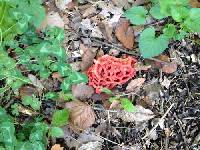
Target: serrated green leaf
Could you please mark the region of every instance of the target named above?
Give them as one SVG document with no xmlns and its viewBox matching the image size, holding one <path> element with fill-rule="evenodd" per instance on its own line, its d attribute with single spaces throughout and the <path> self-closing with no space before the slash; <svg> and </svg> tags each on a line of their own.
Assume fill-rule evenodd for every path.
<svg viewBox="0 0 200 150">
<path fill-rule="evenodd" d="M 53 126 L 62 126 L 67 124 L 69 117 L 69 111 L 67 109 L 64 109 L 60 110 L 56 110 L 53 115 L 52 120 L 52 122 L 51 122 Z"/>
<path fill-rule="evenodd" d="M 164 35 L 169 38 L 175 38 L 177 35 L 177 31 L 175 25 L 171 24 L 168 24 L 163 30 Z"/>
<path fill-rule="evenodd" d="M 127 10 L 124 14 L 127 19 L 129 19 L 132 24 L 138 25 L 145 24 L 148 11 L 143 7 L 141 6 L 135 6 Z"/>
<path fill-rule="evenodd" d="M 48 99 L 58 99 L 59 98 L 59 94 L 56 92 L 49 92 L 45 94 L 45 98 Z"/>
<path fill-rule="evenodd" d="M 156 56 L 160 54 L 168 47 L 168 42 L 169 44 L 168 38 L 163 35 L 161 35 L 157 37 L 155 37 L 155 29 L 152 27 L 146 29 L 141 33 L 139 41 L 139 45 L 140 51 L 143 57 L 146 58 L 150 58 Z"/>
<path fill-rule="evenodd" d="M 158 19 L 162 19 L 168 16 L 162 14 L 160 10 L 160 6 L 157 4 L 155 5 L 150 9 L 150 13 L 154 18 Z"/>
<path fill-rule="evenodd" d="M 194 32 L 200 32 L 200 8 L 191 8 L 190 12 L 189 13 L 189 17 L 185 20 L 184 25 L 189 29 Z"/>
<path fill-rule="evenodd" d="M 126 98 L 121 98 L 120 101 L 121 105 L 123 109 L 129 112 L 135 112 L 136 110 L 135 106 L 134 106 L 130 100 Z"/>
<path fill-rule="evenodd" d="M 41 101 L 37 100 L 39 99 L 34 97 L 29 96 L 25 96 L 23 97 L 22 98 L 22 104 L 28 106 L 29 105 L 35 110 L 39 110 L 41 106 Z"/>
<path fill-rule="evenodd" d="M 62 129 L 58 127 L 51 127 L 49 131 L 49 135 L 53 137 L 59 138 L 64 136 L 64 133 Z"/>
</svg>

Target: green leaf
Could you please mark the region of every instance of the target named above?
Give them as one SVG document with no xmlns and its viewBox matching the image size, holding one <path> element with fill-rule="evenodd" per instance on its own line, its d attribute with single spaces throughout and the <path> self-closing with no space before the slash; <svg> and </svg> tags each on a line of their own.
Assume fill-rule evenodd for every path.
<svg viewBox="0 0 200 150">
<path fill-rule="evenodd" d="M 120 101 L 121 105 L 123 109 L 129 112 L 135 112 L 136 110 L 135 106 L 134 106 L 130 100 L 126 98 L 121 98 Z"/>
<path fill-rule="evenodd" d="M 191 8 L 190 12 L 189 13 L 189 17 L 185 20 L 184 25 L 189 29 L 194 32 L 200 32 L 200 8 Z"/>
<path fill-rule="evenodd" d="M 178 22 L 182 22 L 182 20 L 188 17 L 189 13 L 189 9 L 184 7 L 179 6 L 181 7 L 173 6 L 175 7 L 171 7 L 171 15 L 174 20 Z"/>
<path fill-rule="evenodd" d="M 54 137 L 59 138 L 64 136 L 64 133 L 62 129 L 58 127 L 51 127 L 49 133 L 50 136 Z"/>
<path fill-rule="evenodd" d="M 59 98 L 59 94 L 56 92 L 49 92 L 45 94 L 45 98 L 48 99 L 58 99 Z"/>
<path fill-rule="evenodd" d="M 16 104 L 11 105 L 12 110 L 12 114 L 16 116 L 19 116 L 19 107 L 18 109 L 19 105 L 15 103 Z"/>
<path fill-rule="evenodd" d="M 2 142 L 6 144 L 7 145 L 11 145 L 15 143 L 16 141 L 15 132 L 15 128 L 13 123 L 9 122 L 2 122 L 0 125 L 0 143 Z"/>
<path fill-rule="evenodd" d="M 156 56 L 160 54 L 168 47 L 168 42 L 169 44 L 168 38 L 163 35 L 161 35 L 157 37 L 155 37 L 155 29 L 152 27 L 146 29 L 141 33 L 139 41 L 139 45 L 140 51 L 143 57 L 146 58 L 150 58 Z"/>
<path fill-rule="evenodd" d="M 22 99 L 22 104 L 28 106 L 29 105 L 35 110 L 39 110 L 41 106 L 41 101 L 37 100 L 39 99 L 34 97 L 28 96 L 24 96 Z"/>
<path fill-rule="evenodd" d="M 62 109 L 64 110 L 56 110 L 53 115 L 52 120 L 52 122 L 51 122 L 53 126 L 62 126 L 67 124 L 69 117 L 69 111 L 66 109 Z"/>
<path fill-rule="evenodd" d="M 155 5 L 150 9 L 150 13 L 154 18 L 158 19 L 162 19 L 168 16 L 162 14 L 160 10 L 160 6 L 157 4 Z"/>
<path fill-rule="evenodd" d="M 101 92 L 105 92 L 104 93 L 112 95 L 113 94 L 111 90 L 107 88 L 101 88 Z"/>
<path fill-rule="evenodd" d="M 177 31 L 175 25 L 171 24 L 168 24 L 163 30 L 164 35 L 169 38 L 175 38 L 177 35 Z"/>
<path fill-rule="evenodd" d="M 65 101 L 75 100 L 74 95 L 73 97 L 72 93 L 65 93 L 62 91 L 60 92 L 59 93 L 59 99 L 61 99 Z"/>
<path fill-rule="evenodd" d="M 38 141 L 42 141 L 43 137 L 43 132 L 40 130 L 35 130 L 37 131 L 32 132 L 29 137 L 29 140 L 32 142 Z"/>
<path fill-rule="evenodd" d="M 32 149 L 35 150 L 46 150 L 45 146 L 44 145 L 41 141 L 36 141 L 32 143 Z"/>
<path fill-rule="evenodd" d="M 127 19 L 129 19 L 132 24 L 138 25 L 145 24 L 148 11 L 143 7 L 141 6 L 135 6 L 131 8 L 126 11 L 125 14 L 124 14 Z"/>
<path fill-rule="evenodd" d="M 87 74 L 86 76 L 85 74 L 78 72 L 72 72 L 69 77 L 69 78 L 73 84 L 76 84 L 88 82 Z"/>
<path fill-rule="evenodd" d="M 71 84 L 72 84 L 70 80 L 67 78 L 65 78 L 62 82 L 61 87 L 62 91 L 68 92 L 68 90 L 69 92 L 71 88 Z"/>
</svg>

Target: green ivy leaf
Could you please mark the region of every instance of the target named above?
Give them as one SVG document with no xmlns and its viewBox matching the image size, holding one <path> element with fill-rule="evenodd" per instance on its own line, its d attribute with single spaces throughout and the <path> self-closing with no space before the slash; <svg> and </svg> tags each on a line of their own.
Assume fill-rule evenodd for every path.
<svg viewBox="0 0 200 150">
<path fill-rule="evenodd" d="M 121 105 L 123 109 L 129 112 L 135 112 L 136 110 L 135 106 L 134 106 L 130 100 L 126 98 L 121 98 L 120 101 Z"/>
<path fill-rule="evenodd" d="M 58 127 L 51 127 L 49 131 L 49 135 L 53 137 L 59 138 L 64 136 L 64 133 L 62 129 Z"/>
<path fill-rule="evenodd" d="M 67 78 L 65 78 L 62 82 L 61 87 L 62 91 L 67 91 L 65 92 L 70 91 L 71 85 L 72 84 L 70 80 Z"/>
<path fill-rule="evenodd" d="M 40 130 L 35 130 L 37 131 L 32 132 L 29 137 L 29 140 L 32 142 L 38 141 L 42 141 L 43 137 L 43 132 Z"/>
<path fill-rule="evenodd" d="M 73 84 L 77 84 L 81 83 L 85 82 L 83 83 L 88 82 L 87 74 L 86 76 L 85 74 L 78 72 L 72 72 L 69 77 L 69 78 Z"/>
<path fill-rule="evenodd" d="M 140 51 L 143 57 L 146 58 L 150 58 L 158 55 L 164 51 L 168 46 L 168 38 L 163 35 L 161 35 L 157 37 L 155 37 L 155 29 L 152 27 L 146 29 L 141 33 L 139 41 L 139 45 Z"/>
<path fill-rule="evenodd" d="M 6 144 L 7 145 L 13 145 L 16 141 L 15 132 L 15 128 L 13 123 L 9 122 L 2 122 L 0 125 L 0 143 L 2 142 Z"/>
<path fill-rule="evenodd" d="M 125 14 L 124 14 L 127 19 L 129 19 L 132 24 L 138 25 L 145 24 L 148 11 L 143 7 L 141 6 L 135 6 L 131 8 L 126 11 Z"/>
<path fill-rule="evenodd" d="M 69 111 L 67 109 L 64 109 L 60 110 L 56 110 L 53 115 L 52 120 L 52 122 L 51 122 L 53 126 L 62 126 L 67 124 L 69 117 Z"/>
<path fill-rule="evenodd" d="M 45 146 L 44 145 L 41 141 L 36 141 L 32 143 L 32 149 L 35 150 L 46 150 Z"/>
</svg>

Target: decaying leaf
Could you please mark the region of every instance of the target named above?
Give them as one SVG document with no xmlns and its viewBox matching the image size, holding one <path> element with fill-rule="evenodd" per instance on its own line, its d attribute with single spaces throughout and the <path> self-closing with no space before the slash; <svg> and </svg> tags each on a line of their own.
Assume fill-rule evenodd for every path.
<svg viewBox="0 0 200 150">
<path fill-rule="evenodd" d="M 39 91 L 41 91 L 45 88 L 44 87 L 39 79 L 35 76 L 31 74 L 28 74 L 28 77 L 31 81 L 33 85 L 37 87 Z"/>
<path fill-rule="evenodd" d="M 86 83 L 80 83 L 82 84 L 73 85 L 72 88 L 72 94 L 76 99 L 85 100 L 91 97 L 92 95 L 93 93 L 94 95 L 94 88 L 90 86 L 85 84 Z"/>
<path fill-rule="evenodd" d="M 63 150 L 64 148 L 65 147 L 61 147 L 60 144 L 56 144 L 52 146 L 51 149 L 52 150 Z"/>
<path fill-rule="evenodd" d="M 47 14 L 47 25 L 52 27 L 56 26 L 57 27 L 64 28 L 64 22 L 62 18 L 61 17 L 58 12 L 51 12 Z"/>
<path fill-rule="evenodd" d="M 96 8 L 93 6 L 91 6 L 85 10 L 82 16 L 84 17 L 82 18 L 85 18 L 90 15 L 91 15 L 96 12 Z"/>
<path fill-rule="evenodd" d="M 56 7 L 60 9 L 60 10 L 64 10 L 69 3 L 73 1 L 71 0 L 55 0 Z"/>
<path fill-rule="evenodd" d="M 82 130 L 84 130 L 90 127 L 95 121 L 95 114 L 92 108 L 88 105 L 78 100 L 74 100 L 74 101 L 66 103 L 65 106 L 66 108 L 70 110 L 70 120 L 69 122 L 72 128 L 79 131 Z"/>
<path fill-rule="evenodd" d="M 94 48 L 90 48 L 85 46 L 86 45 L 80 44 L 80 48 L 83 52 L 82 59 L 82 63 L 80 64 L 81 68 L 82 71 L 86 71 L 91 65 L 92 67 L 93 61 L 96 55 L 96 50 L 98 49 Z"/>
<path fill-rule="evenodd" d="M 171 83 L 171 80 L 170 80 L 165 76 L 164 75 L 164 79 L 161 83 L 161 85 L 167 88 L 168 90 Z"/>
<path fill-rule="evenodd" d="M 173 61 L 165 65 L 161 68 L 164 73 L 170 74 L 176 72 L 177 70 L 178 65 L 177 64 L 175 61 Z"/>
<path fill-rule="evenodd" d="M 21 98 L 25 96 L 39 95 L 38 94 L 38 92 L 36 88 L 31 86 L 24 86 L 20 88 L 19 93 L 19 94 Z"/>
<path fill-rule="evenodd" d="M 24 114 L 31 116 L 39 114 L 39 113 L 33 111 L 29 109 L 28 109 L 25 107 L 21 105 L 18 106 L 18 111 Z"/>
<path fill-rule="evenodd" d="M 79 150 L 102 150 L 102 143 L 98 141 L 94 141 L 96 142 L 89 142 L 85 144 L 81 145 L 82 146 L 77 149 Z"/>
<path fill-rule="evenodd" d="M 134 34 L 133 30 L 128 21 L 124 19 L 120 19 L 115 31 L 115 34 L 117 38 L 123 45 L 125 47 L 128 49 L 132 49 L 133 48 L 135 37 L 134 39 Z"/>
<path fill-rule="evenodd" d="M 123 121 L 128 122 L 137 122 L 135 123 L 147 121 L 153 118 L 154 118 L 155 115 L 154 114 L 151 110 L 143 108 L 142 106 L 137 105 L 135 106 L 136 108 L 136 112 L 128 112 L 123 110 L 121 111 L 117 114 L 119 118 L 121 118 Z"/>
<path fill-rule="evenodd" d="M 143 83 L 144 83 L 146 79 L 144 78 L 136 78 L 138 79 L 133 79 L 128 85 L 126 88 L 127 91 L 129 92 L 134 91 L 135 88 L 140 87 L 141 87 Z"/>
</svg>

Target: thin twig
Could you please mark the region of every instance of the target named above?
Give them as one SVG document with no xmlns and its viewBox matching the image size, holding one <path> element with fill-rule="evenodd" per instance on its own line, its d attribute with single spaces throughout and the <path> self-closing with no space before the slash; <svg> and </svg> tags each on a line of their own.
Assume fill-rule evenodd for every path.
<svg viewBox="0 0 200 150">
<path fill-rule="evenodd" d="M 164 121 L 164 119 L 170 111 L 175 104 L 173 103 L 168 109 L 165 113 L 157 123 L 150 131 L 150 132 L 143 137 L 141 138 L 144 139 L 148 137 L 148 136 L 152 134 L 152 133 L 157 127 L 160 123 Z"/>
<path fill-rule="evenodd" d="M 141 56 L 137 53 L 132 51 L 130 52 L 126 50 L 125 50 L 122 48 L 118 46 L 117 46 L 114 44 L 113 43 L 111 44 L 107 42 L 103 41 L 101 41 L 95 38 L 91 38 L 91 40 L 99 44 L 102 44 L 103 46 L 103 44 L 116 49 L 116 50 L 120 50 L 118 51 L 131 55 L 133 55 L 138 57 Z M 150 60 L 162 63 L 166 65 L 170 63 L 168 62 L 167 62 L 154 58 L 147 58 Z"/>
</svg>

